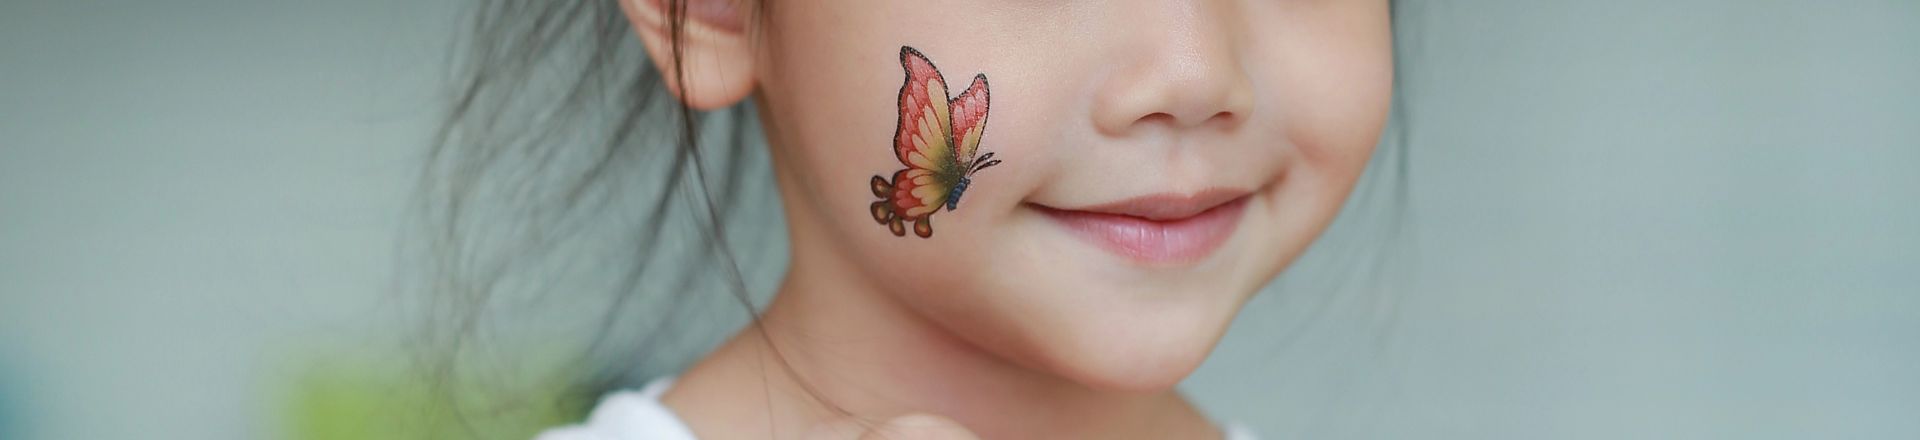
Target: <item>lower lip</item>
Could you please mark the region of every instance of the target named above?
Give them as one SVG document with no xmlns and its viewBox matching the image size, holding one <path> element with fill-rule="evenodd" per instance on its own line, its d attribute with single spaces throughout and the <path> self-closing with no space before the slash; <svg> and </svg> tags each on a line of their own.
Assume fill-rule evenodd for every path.
<svg viewBox="0 0 1920 440">
<path fill-rule="evenodd" d="M 1196 262 L 1210 255 L 1222 245 L 1235 229 L 1242 216 L 1248 197 L 1241 197 L 1193 216 L 1177 220 L 1157 221 L 1123 215 L 1078 211 L 1060 210 L 1042 207 L 1039 210 L 1066 227 L 1079 237 L 1109 251 L 1137 262 L 1158 265 L 1174 265 Z"/>
</svg>

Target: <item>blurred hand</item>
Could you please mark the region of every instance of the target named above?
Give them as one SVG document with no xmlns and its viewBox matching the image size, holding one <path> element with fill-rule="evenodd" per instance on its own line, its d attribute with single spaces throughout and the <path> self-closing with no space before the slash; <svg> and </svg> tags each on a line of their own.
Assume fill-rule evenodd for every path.
<svg viewBox="0 0 1920 440">
<path fill-rule="evenodd" d="M 898 417 L 870 426 L 861 424 L 858 420 L 849 417 L 823 423 L 809 430 L 806 440 L 978 440 L 978 437 L 953 420 L 944 417 L 916 413 Z"/>
</svg>

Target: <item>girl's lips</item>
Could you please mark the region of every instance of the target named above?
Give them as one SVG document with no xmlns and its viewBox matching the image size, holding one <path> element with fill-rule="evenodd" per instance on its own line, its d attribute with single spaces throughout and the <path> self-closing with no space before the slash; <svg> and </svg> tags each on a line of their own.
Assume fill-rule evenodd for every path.
<svg viewBox="0 0 1920 440">
<path fill-rule="evenodd" d="M 1210 190 L 1194 195 L 1163 194 L 1138 197 L 1107 204 L 1073 209 L 1063 209 L 1034 204 L 1036 209 L 1066 227 L 1077 236 L 1114 253 L 1138 262 L 1160 265 L 1184 264 L 1201 260 L 1220 247 L 1236 228 L 1250 193 L 1239 190 Z"/>
</svg>

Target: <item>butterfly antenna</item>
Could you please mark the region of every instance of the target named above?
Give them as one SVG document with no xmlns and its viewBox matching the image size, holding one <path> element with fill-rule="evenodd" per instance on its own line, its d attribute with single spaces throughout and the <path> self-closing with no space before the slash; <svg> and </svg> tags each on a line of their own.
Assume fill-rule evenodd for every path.
<svg viewBox="0 0 1920 440">
<path fill-rule="evenodd" d="M 968 173 L 971 174 L 979 171 L 991 166 L 999 164 L 1001 160 L 990 160 L 994 154 L 993 152 L 987 152 L 974 160 L 971 168 Z"/>
<path fill-rule="evenodd" d="M 1001 163 L 1001 160 L 991 160 L 982 162 L 976 161 L 976 165 L 969 172 L 969 174 L 974 173 L 987 168 Z"/>
</svg>

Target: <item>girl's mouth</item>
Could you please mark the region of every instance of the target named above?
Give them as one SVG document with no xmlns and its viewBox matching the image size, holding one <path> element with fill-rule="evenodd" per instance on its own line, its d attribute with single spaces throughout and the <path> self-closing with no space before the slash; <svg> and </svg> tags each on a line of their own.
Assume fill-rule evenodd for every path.
<svg viewBox="0 0 1920 440">
<path fill-rule="evenodd" d="M 1035 204 L 1028 204 L 1082 238 L 1104 249 L 1136 262 L 1152 265 L 1176 265 L 1189 264 L 1203 259 L 1219 248 L 1237 227 L 1251 191 L 1230 189 L 1212 189 L 1189 195 L 1167 193 L 1136 197 L 1110 203 L 1076 208 L 1057 208 Z"/>
</svg>

